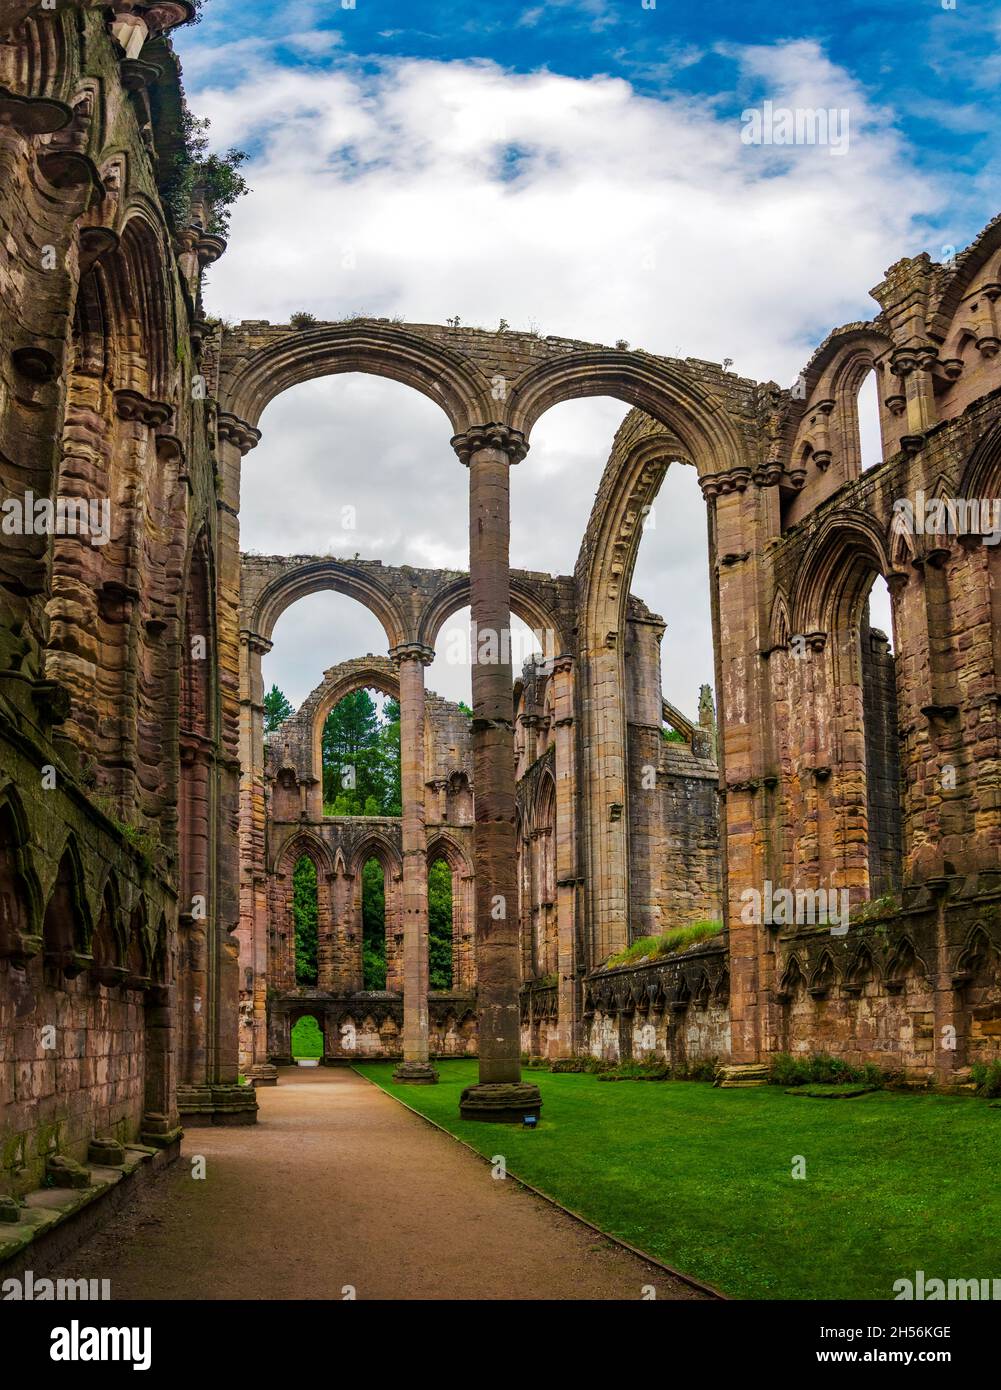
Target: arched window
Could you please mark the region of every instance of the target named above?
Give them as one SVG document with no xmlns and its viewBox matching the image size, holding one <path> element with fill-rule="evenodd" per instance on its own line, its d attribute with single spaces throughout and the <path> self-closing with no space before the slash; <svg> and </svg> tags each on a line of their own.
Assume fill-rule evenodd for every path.
<svg viewBox="0 0 1001 1390">
<path fill-rule="evenodd" d="M 398 701 L 374 690 L 362 688 L 354 691 L 338 702 L 327 715 L 322 734 L 323 790 L 325 814 L 343 816 L 401 816 L 400 745 L 400 709 Z"/>
<path fill-rule="evenodd" d="M 899 889 L 902 869 L 902 793 L 896 689 L 896 664 L 893 645 L 891 597 L 883 576 L 877 575 L 872 585 L 859 628 L 865 756 L 870 898 L 875 899 Z"/>
<path fill-rule="evenodd" d="M 293 912 L 295 955 L 295 977 L 297 985 L 316 985 L 318 978 L 317 955 L 318 929 L 318 885 L 316 865 L 308 855 L 304 855 L 297 861 L 293 874 Z"/>
<path fill-rule="evenodd" d="M 862 382 L 856 397 L 859 445 L 860 472 L 865 472 L 883 461 L 883 447 L 880 422 L 877 375 L 874 369 L 868 372 Z"/>
<path fill-rule="evenodd" d="M 8 800 L 0 804 L 0 955 L 15 953 L 19 947 L 21 935 L 31 934 L 33 920 L 31 897 L 22 866 L 23 862 L 25 835 L 16 812 Z"/>
<path fill-rule="evenodd" d="M 429 962 L 429 986 L 431 990 L 451 990 L 453 986 L 453 928 L 452 905 L 453 893 L 451 868 L 443 858 L 438 858 L 430 866 L 428 872 Z"/>
<path fill-rule="evenodd" d="M 304 1015 L 297 1020 L 291 1031 L 291 1052 L 294 1062 L 303 1059 L 319 1059 L 323 1057 L 323 1034 L 316 1018 L 312 1015 Z"/>
<path fill-rule="evenodd" d="M 68 846 L 61 859 L 55 883 L 44 913 L 43 926 L 43 944 L 45 964 L 71 977 L 82 968 L 74 959 L 75 952 L 82 951 L 87 928 L 82 909 L 84 902 L 82 869 L 74 846 Z"/>
<path fill-rule="evenodd" d="M 386 986 L 385 893 L 385 879 L 382 865 L 377 858 L 371 857 L 364 863 L 362 874 L 363 985 L 364 990 L 384 990 Z"/>
</svg>

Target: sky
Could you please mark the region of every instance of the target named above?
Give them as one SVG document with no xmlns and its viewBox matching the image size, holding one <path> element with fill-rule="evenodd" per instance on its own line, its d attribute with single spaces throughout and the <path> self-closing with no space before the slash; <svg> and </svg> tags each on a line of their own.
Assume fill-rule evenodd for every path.
<svg viewBox="0 0 1001 1390">
<path fill-rule="evenodd" d="M 899 257 L 927 252 L 938 261 L 963 248 L 1001 207 L 1001 160 L 996 139 L 1001 71 L 1001 7 L 986 0 L 799 0 L 798 4 L 663 0 L 469 0 L 464 4 L 321 0 L 205 0 L 202 20 L 174 35 L 191 109 L 211 120 L 211 147 L 245 149 L 251 194 L 234 208 L 229 250 L 208 274 L 206 306 L 222 318 L 284 321 L 301 309 L 327 320 L 357 314 L 519 329 L 730 363 L 739 374 L 788 386 L 830 329 L 878 312 L 868 292 Z M 467 475 L 449 448 L 450 423 L 434 404 L 397 383 L 350 373 L 307 383 L 276 398 L 261 417 L 262 443 L 244 460 L 241 545 L 258 553 L 356 554 L 394 564 L 466 567 Z M 529 456 L 512 470 L 512 564 L 570 574 L 624 403 L 604 398 L 559 404 L 534 427 Z M 632 588 L 667 624 L 662 651 L 665 696 L 690 714 L 712 672 L 705 509 L 692 468 L 672 465 L 642 543 Z M 298 705 L 332 664 L 387 645 L 377 620 L 343 595 L 314 595 L 284 613 L 263 673 Z M 745 112 L 760 111 L 824 109 L 845 139 L 810 145 L 748 144 Z M 469 674 L 445 631 L 427 684 L 451 699 L 469 699 Z M 873 602 L 873 622 L 888 626 L 886 595 Z M 866 455 L 879 456 L 864 422 Z"/>
</svg>

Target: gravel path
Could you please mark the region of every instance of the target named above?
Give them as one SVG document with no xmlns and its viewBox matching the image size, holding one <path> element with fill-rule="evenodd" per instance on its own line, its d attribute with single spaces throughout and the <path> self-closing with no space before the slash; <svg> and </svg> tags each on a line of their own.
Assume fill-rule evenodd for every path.
<svg viewBox="0 0 1001 1390">
<path fill-rule="evenodd" d="M 58 1273 L 110 1278 L 115 1299 L 341 1299 L 349 1285 L 358 1299 L 549 1299 L 570 1300 L 641 1299 L 644 1286 L 655 1285 L 657 1298 L 699 1299 L 705 1296 L 594 1233 L 513 1182 L 492 1179 L 490 1167 L 350 1070 L 288 1068 L 277 1087 L 259 1089 L 260 1114 L 257 1127 L 189 1129 L 180 1160 L 107 1229 L 76 1250 Z M 192 1161 L 197 1154 L 205 1158 L 205 1179 L 194 1180 Z M 498 1125 L 498 1151 L 503 1152 L 503 1129 Z"/>
</svg>

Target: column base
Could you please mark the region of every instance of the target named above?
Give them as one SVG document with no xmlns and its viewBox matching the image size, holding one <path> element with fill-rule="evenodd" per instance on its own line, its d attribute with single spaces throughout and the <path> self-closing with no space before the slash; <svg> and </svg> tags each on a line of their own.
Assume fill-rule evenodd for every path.
<svg viewBox="0 0 1001 1390">
<path fill-rule="evenodd" d="M 397 1082 L 415 1084 L 434 1084 L 438 1082 L 439 1078 L 437 1071 L 427 1062 L 405 1062 L 399 1064 L 394 1070 L 392 1079 Z"/>
<path fill-rule="evenodd" d="M 179 1086 L 177 1092 L 177 1103 L 181 1121 L 185 1128 L 201 1127 L 211 1125 L 248 1125 L 256 1123 L 258 1107 L 253 1085 L 227 1084 Z"/>
<path fill-rule="evenodd" d="M 247 1081 L 254 1087 L 277 1085 L 279 1080 L 277 1067 L 269 1063 L 259 1064 L 249 1067 L 245 1073 Z"/>
<path fill-rule="evenodd" d="M 468 1120 L 483 1120 L 501 1123 L 522 1123 L 527 1116 L 539 1117 L 542 1101 L 538 1087 L 530 1083 L 490 1083 L 473 1085 L 464 1089 L 460 1099 L 460 1118 Z"/>
<path fill-rule="evenodd" d="M 167 1115 L 155 1112 L 146 1112 L 141 1120 L 140 1141 L 146 1147 L 167 1150 L 178 1147 L 183 1134 L 182 1128 Z"/>
</svg>

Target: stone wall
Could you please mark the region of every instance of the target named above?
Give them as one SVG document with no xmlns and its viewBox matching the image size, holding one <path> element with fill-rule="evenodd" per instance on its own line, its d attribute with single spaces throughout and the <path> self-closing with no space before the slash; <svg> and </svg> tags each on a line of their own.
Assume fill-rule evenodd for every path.
<svg viewBox="0 0 1001 1390">
<path fill-rule="evenodd" d="M 212 354 L 201 298 L 201 271 L 226 245 L 168 202 L 164 179 L 177 143 L 183 104 L 179 67 L 163 30 L 185 16 L 179 7 L 135 6 L 145 42 L 141 66 L 126 58 L 110 7 L 77 3 L 0 20 L 0 488 L 5 512 L 0 578 L 0 1093 L 4 1108 L 0 1189 L 22 1190 L 40 1180 L 49 1153 L 86 1158 L 88 1141 L 101 1132 L 172 1146 L 178 1134 L 179 1096 L 211 1118 L 217 1107 L 252 1120 L 254 1096 L 236 1084 L 235 864 L 227 850 L 235 828 L 234 709 L 226 700 L 228 643 L 235 628 L 222 541 L 232 501 L 217 470 Z M 46 501 L 75 519 L 50 531 L 23 523 Z"/>
<path fill-rule="evenodd" d="M 731 1052 L 726 954 L 719 938 L 653 962 L 592 972 L 585 981 L 583 1053 L 608 1061 L 663 1061 L 678 1071 L 727 1060 Z"/>
</svg>

